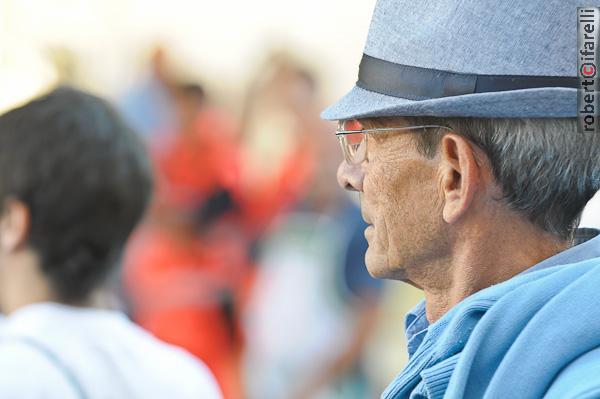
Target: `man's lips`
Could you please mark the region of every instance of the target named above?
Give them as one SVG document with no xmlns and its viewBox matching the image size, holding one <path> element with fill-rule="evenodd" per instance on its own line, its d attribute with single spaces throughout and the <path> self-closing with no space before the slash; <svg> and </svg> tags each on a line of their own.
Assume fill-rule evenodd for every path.
<svg viewBox="0 0 600 399">
<path fill-rule="evenodd" d="M 372 225 L 372 223 L 369 218 L 365 213 L 362 213 L 361 215 L 363 219 L 367 224 Z"/>
<path fill-rule="evenodd" d="M 363 233 L 366 239 L 369 240 L 369 236 L 373 233 L 374 229 L 375 228 L 371 225 L 369 225 L 366 229 L 365 227 L 364 233 Z"/>
</svg>

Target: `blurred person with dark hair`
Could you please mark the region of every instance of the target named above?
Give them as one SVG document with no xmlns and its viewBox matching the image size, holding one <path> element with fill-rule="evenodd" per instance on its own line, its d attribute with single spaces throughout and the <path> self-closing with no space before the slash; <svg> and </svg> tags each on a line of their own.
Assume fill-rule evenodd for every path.
<svg viewBox="0 0 600 399">
<path fill-rule="evenodd" d="M 104 100 L 71 88 L 62 87 L 0 117 L 0 307 L 8 316 L 0 330 L 0 396 L 26 398 L 40 397 L 57 398 L 219 398 L 220 394 L 211 375 L 203 365 L 184 351 L 161 342 L 129 321 L 121 312 L 96 308 L 95 294 L 102 291 L 108 277 L 115 272 L 128 237 L 144 212 L 152 191 L 152 173 L 143 146 L 135 134 Z"/>
</svg>

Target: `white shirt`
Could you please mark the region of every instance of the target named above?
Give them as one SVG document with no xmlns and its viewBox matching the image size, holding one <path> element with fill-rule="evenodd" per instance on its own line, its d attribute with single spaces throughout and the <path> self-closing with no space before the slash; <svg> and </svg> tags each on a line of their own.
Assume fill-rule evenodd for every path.
<svg viewBox="0 0 600 399">
<path fill-rule="evenodd" d="M 0 326 L 0 399 L 40 399 L 44 398 L 77 399 L 177 399 L 222 398 L 211 372 L 204 365 L 182 349 L 162 342 L 130 321 L 120 312 L 87 308 L 78 308 L 52 303 L 41 303 L 27 306 L 18 310 L 3 320 Z"/>
</svg>

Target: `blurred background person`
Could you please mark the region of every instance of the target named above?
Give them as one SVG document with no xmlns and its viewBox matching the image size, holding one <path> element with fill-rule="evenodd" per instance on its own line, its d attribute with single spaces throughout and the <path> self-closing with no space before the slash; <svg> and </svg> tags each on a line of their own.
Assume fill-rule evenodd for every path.
<svg viewBox="0 0 600 399">
<path fill-rule="evenodd" d="M 62 87 L 0 117 L 0 307 L 8 316 L 0 328 L 0 393 L 1 397 L 96 398 L 162 398 L 170 396 L 180 398 L 221 398 L 216 382 L 203 364 L 181 349 L 161 342 L 131 322 L 120 312 L 101 308 L 100 295 L 110 275 L 116 272 L 127 239 L 144 212 L 150 197 L 152 184 L 151 168 L 142 143 L 111 107 L 101 99 L 67 87 Z"/>
<path fill-rule="evenodd" d="M 134 83 L 121 94 L 118 103 L 120 109 L 130 124 L 146 139 L 150 140 L 161 133 L 173 129 L 176 117 L 174 113 L 176 112 L 172 103 L 171 98 L 177 90 L 176 83 L 169 68 L 167 52 L 161 45 L 156 45 L 152 50 L 145 70 L 135 79 Z"/>
<path fill-rule="evenodd" d="M 246 109 L 246 140 L 262 162 L 254 165 L 258 169 L 269 169 L 269 165 L 286 164 L 288 176 L 282 177 L 297 192 L 291 208 L 281 214 L 261 244 L 256 281 L 246 314 L 246 326 L 248 341 L 245 365 L 247 386 L 251 398 L 364 398 L 373 396 L 367 375 L 361 370 L 362 354 L 375 329 L 382 284 L 371 278 L 363 265 L 367 245 L 363 233 L 365 226 L 358 208 L 343 191 L 330 184 L 335 180 L 338 158 L 333 155 L 337 149 L 336 138 L 330 134 L 334 126 L 319 119 L 319 102 L 316 79 L 288 56 L 277 53 L 269 58 L 269 74 L 256 81 L 248 97 L 250 103 Z"/>
<path fill-rule="evenodd" d="M 157 183 L 156 194 L 149 219 L 137 235 L 128 253 L 125 272 L 125 285 L 133 319 L 161 339 L 185 348 L 207 363 L 217 378 L 226 398 L 243 398 L 239 363 L 243 344 L 239 326 L 239 314 L 244 291 L 252 270 L 249 257 L 250 243 L 244 232 L 240 212 L 239 170 L 240 164 L 235 122 L 222 111 L 212 106 L 202 87 L 194 82 L 174 85 L 170 98 L 176 119 L 174 130 L 155 136 L 150 140 Z"/>
<path fill-rule="evenodd" d="M 314 139 L 324 132 L 324 124 L 319 117 L 319 106 L 316 101 L 316 83 L 314 77 L 296 61 L 290 52 L 277 49 L 269 52 L 251 82 L 247 91 L 241 117 L 241 134 L 243 167 L 241 177 L 245 199 L 244 204 L 249 226 L 257 234 L 265 232 L 270 224 L 278 215 L 294 206 L 304 195 L 317 169 L 315 151 L 317 144 Z"/>
</svg>

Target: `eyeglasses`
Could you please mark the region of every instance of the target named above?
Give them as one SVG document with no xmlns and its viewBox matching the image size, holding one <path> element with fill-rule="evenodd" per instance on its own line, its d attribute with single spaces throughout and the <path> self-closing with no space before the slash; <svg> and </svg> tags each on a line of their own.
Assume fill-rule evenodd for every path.
<svg viewBox="0 0 600 399">
<path fill-rule="evenodd" d="M 367 140 L 368 134 L 415 131 L 425 131 L 428 129 L 444 129 L 451 131 L 449 127 L 437 125 L 409 126 L 405 127 L 395 127 L 375 128 L 363 129 L 360 121 L 353 119 L 347 120 L 339 121 L 336 133 L 340 143 L 344 156 L 346 162 L 350 164 L 359 164 L 363 162 L 367 159 Z"/>
</svg>

